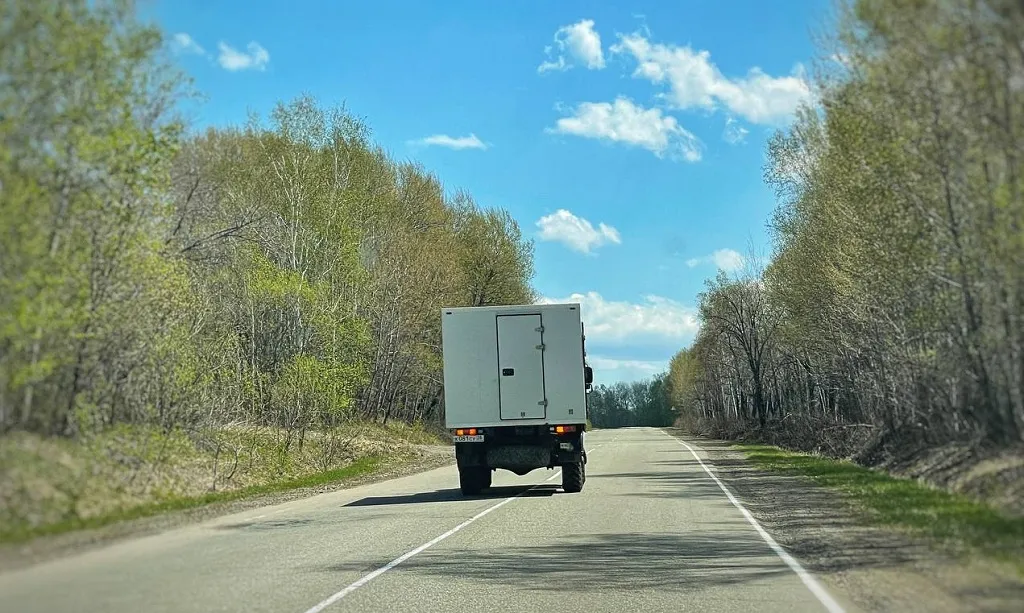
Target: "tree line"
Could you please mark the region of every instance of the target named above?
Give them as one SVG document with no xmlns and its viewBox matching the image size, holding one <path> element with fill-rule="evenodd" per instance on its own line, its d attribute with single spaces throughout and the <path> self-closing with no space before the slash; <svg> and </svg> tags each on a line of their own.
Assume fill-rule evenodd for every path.
<svg viewBox="0 0 1024 613">
<path fill-rule="evenodd" d="M 1021 442 L 1024 429 L 1024 82 L 1024 5 L 1014 0 L 857 0 L 840 6 L 834 35 L 823 50 L 828 58 L 815 72 L 816 104 L 802 109 L 791 126 L 770 139 L 765 177 L 778 194 L 778 207 L 769 225 L 775 248 L 770 260 L 731 278 L 723 273 L 708 283 L 698 303 L 702 327 L 693 345 L 674 356 L 669 373 L 673 398 L 688 426 L 730 436 L 748 431 L 796 447 L 853 455 L 866 461 L 965 440 L 976 447 L 999 448 Z"/>
<path fill-rule="evenodd" d="M 615 428 L 645 426 L 652 427 L 662 427 L 671 426 L 677 417 L 675 409 L 671 404 L 668 373 L 661 373 L 651 378 L 629 382 L 620 382 L 610 385 L 596 385 L 588 395 L 588 408 L 591 425 L 596 428 Z"/>
<path fill-rule="evenodd" d="M 267 118 L 253 116 L 243 125 L 190 132 L 179 111 L 193 93 L 189 80 L 168 61 L 162 31 L 137 19 L 133 1 L 40 0 L 0 3 L 0 61 L 6 86 L 0 89 L 0 433 L 25 432 L 72 438 L 126 424 L 191 430 L 252 425 L 280 428 L 299 442 L 307 431 L 357 420 L 436 420 L 442 409 L 440 308 L 532 302 L 533 246 L 507 211 L 480 207 L 467 192 L 448 193 L 438 178 L 415 163 L 396 160 L 373 141 L 366 123 L 343 107 L 323 107 L 306 95 L 277 105 Z"/>
</svg>

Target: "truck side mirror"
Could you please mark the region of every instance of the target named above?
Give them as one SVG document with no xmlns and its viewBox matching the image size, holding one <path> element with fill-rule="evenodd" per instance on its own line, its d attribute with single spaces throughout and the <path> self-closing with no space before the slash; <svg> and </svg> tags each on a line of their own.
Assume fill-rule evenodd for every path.
<svg viewBox="0 0 1024 613">
<path fill-rule="evenodd" d="M 585 366 L 584 370 L 585 372 L 585 382 L 589 387 L 593 382 L 593 372 L 591 366 Z"/>
</svg>

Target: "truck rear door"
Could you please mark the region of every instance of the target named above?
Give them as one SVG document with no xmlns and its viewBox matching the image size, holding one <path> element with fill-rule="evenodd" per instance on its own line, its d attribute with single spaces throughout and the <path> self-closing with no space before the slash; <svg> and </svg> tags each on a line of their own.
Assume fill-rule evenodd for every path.
<svg viewBox="0 0 1024 613">
<path fill-rule="evenodd" d="M 540 419 L 546 417 L 546 401 L 544 385 L 544 363 L 542 317 L 538 314 L 500 315 L 496 317 L 499 375 L 499 393 L 500 415 L 501 420 Z"/>
</svg>

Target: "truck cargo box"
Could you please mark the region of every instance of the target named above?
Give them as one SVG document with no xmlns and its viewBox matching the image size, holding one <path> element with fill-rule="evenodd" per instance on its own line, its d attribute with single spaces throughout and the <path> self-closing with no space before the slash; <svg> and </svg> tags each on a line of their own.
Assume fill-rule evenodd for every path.
<svg viewBox="0 0 1024 613">
<path fill-rule="evenodd" d="M 447 428 L 514 426 L 585 423 L 587 409 L 584 341 L 580 304 L 559 304 L 448 308 L 442 310 L 442 329 L 445 415 Z"/>
</svg>

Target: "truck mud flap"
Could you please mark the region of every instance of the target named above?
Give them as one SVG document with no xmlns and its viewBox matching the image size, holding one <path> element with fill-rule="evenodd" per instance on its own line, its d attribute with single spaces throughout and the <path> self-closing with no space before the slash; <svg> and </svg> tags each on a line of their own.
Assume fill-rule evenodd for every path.
<svg viewBox="0 0 1024 613">
<path fill-rule="evenodd" d="M 540 467 L 547 466 L 550 461 L 550 453 L 548 449 L 536 446 L 505 446 L 487 449 L 487 465 L 498 467 L 511 466 L 531 466 Z"/>
<path fill-rule="evenodd" d="M 576 451 L 560 451 L 555 454 L 555 464 L 560 465 L 580 463 L 586 463 L 584 454 Z"/>
</svg>

